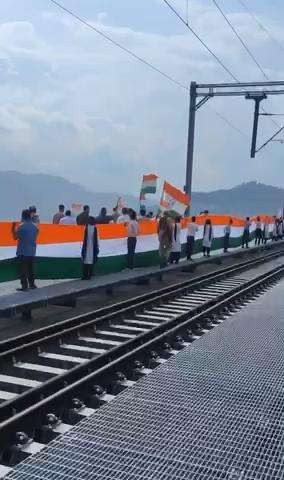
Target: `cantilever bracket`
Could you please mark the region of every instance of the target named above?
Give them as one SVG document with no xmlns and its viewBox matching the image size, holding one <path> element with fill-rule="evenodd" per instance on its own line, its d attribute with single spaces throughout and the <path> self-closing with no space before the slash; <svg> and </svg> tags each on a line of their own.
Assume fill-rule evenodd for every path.
<svg viewBox="0 0 284 480">
<path fill-rule="evenodd" d="M 197 110 L 209 100 L 212 96 L 213 95 L 209 94 L 207 95 L 200 100 L 196 105 L 195 110 Z"/>
<path fill-rule="evenodd" d="M 271 141 L 278 141 L 282 143 L 284 141 L 282 140 L 273 140 L 280 132 L 284 130 L 284 126 L 282 126 L 282 127 L 278 129 L 276 133 L 272 136 L 264 143 L 258 148 L 255 151 L 255 153 L 257 153 L 263 148 Z"/>
</svg>

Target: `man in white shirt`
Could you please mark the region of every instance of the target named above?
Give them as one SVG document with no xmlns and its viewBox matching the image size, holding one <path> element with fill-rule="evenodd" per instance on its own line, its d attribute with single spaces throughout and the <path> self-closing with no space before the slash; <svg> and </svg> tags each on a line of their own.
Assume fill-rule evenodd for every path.
<svg viewBox="0 0 284 480">
<path fill-rule="evenodd" d="M 129 222 L 127 225 L 127 266 L 129 269 L 133 269 L 134 265 L 134 260 L 135 252 L 137 241 L 137 237 L 139 233 L 139 224 L 138 224 L 136 212 L 134 210 L 130 210 L 129 217 Z"/>
<path fill-rule="evenodd" d="M 124 223 L 124 224 L 129 222 L 130 220 L 129 214 L 128 213 L 128 209 L 124 207 L 122 209 L 122 215 L 119 216 L 117 220 L 117 223 Z"/>
<path fill-rule="evenodd" d="M 70 210 L 66 210 L 65 215 L 64 217 L 60 219 L 59 224 L 62 225 L 76 225 L 76 218 L 71 216 L 71 212 Z"/>
<path fill-rule="evenodd" d="M 195 237 L 198 230 L 198 227 L 195 222 L 196 222 L 196 218 L 197 217 L 193 216 L 191 222 L 189 222 L 187 229 L 187 258 L 188 260 L 192 260 L 192 256 L 194 249 Z"/>
</svg>

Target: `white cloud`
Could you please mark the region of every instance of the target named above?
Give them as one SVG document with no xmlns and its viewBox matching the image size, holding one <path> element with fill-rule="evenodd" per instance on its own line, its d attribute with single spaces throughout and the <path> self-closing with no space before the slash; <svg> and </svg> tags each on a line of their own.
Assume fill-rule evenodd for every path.
<svg viewBox="0 0 284 480">
<path fill-rule="evenodd" d="M 0 45 L 1 49 L 0 70 L 6 72 L 7 76 L 0 86 L 0 145 L 5 146 L 6 158 L 13 152 L 14 169 L 22 168 L 22 156 L 26 158 L 25 169 L 60 174 L 97 189 L 118 190 L 134 192 L 138 189 L 139 176 L 147 170 L 154 170 L 178 184 L 183 185 L 185 165 L 188 110 L 188 100 L 186 92 L 180 89 L 114 47 L 92 31 L 56 10 L 44 10 L 30 21 L 18 19 L 0 24 Z M 277 168 L 283 169 L 278 145 L 273 145 L 254 161 L 248 160 L 249 146 L 238 133 L 232 130 L 204 105 L 197 115 L 194 176 L 196 188 L 206 189 L 230 185 L 252 178 L 279 184 Z M 182 25 L 179 33 L 153 33 L 111 23 L 109 12 L 100 10 L 91 19 L 95 26 L 185 84 L 195 79 L 200 82 L 229 80 L 229 78 Z M 193 2 L 190 16 L 195 29 L 234 71 L 244 80 L 262 79 L 260 74 L 215 10 Z M 245 13 L 233 12 L 229 16 L 258 57 L 265 60 L 266 72 L 279 77 L 284 74 L 280 62 L 273 57 L 274 47 L 262 31 L 252 27 L 251 19 Z M 242 99 L 225 101 L 211 100 L 212 105 L 250 136 L 253 105 Z M 273 130 L 266 121 L 260 130 L 260 141 Z M 278 97 L 271 105 L 280 112 L 283 101 Z M 7 168 L 8 161 L 2 160 L 1 168 Z M 271 159 L 268 170 L 267 158 Z M 173 24 L 178 20 L 173 16 Z"/>
<path fill-rule="evenodd" d="M 108 13 L 104 11 L 105 12 L 100 12 L 97 17 L 97 19 L 98 23 L 102 24 L 103 23 L 108 19 Z"/>
</svg>

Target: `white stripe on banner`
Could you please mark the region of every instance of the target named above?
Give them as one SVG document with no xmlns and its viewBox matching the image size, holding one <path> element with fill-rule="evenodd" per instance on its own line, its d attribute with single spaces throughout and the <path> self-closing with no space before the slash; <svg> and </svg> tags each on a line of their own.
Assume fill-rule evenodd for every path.
<svg viewBox="0 0 284 480">
<path fill-rule="evenodd" d="M 70 242 L 72 243 L 56 244 L 41 244 L 37 246 L 37 256 L 43 257 L 72 258 L 80 258 L 81 254 L 82 242 Z M 100 240 L 100 257 L 108 257 L 120 255 L 125 255 L 127 251 L 127 238 L 119 238 L 117 239 L 110 239 Z M 157 234 L 138 236 L 136 251 L 138 253 L 157 250 L 159 246 Z M 0 247 L 0 260 L 10 259 L 15 257 L 16 251 L 16 247 Z M 224 237 L 224 226 L 213 226 L 213 235 L 215 239 Z M 231 238 L 236 238 L 241 236 L 243 232 L 243 227 L 232 227 L 231 234 Z M 187 230 L 183 229 L 181 232 L 181 243 L 186 243 Z M 203 235 L 203 226 L 200 226 L 195 239 L 202 239 Z M 271 232 L 274 225 L 270 225 Z"/>
</svg>

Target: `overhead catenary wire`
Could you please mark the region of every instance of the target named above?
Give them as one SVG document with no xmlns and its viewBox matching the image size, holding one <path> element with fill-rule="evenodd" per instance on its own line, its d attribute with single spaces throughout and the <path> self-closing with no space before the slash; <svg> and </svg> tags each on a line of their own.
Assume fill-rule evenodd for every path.
<svg viewBox="0 0 284 480">
<path fill-rule="evenodd" d="M 262 22 L 260 22 L 258 18 L 249 8 L 245 3 L 243 0 L 238 0 L 238 1 L 240 4 L 247 12 L 256 23 L 261 30 L 265 32 L 270 39 L 284 52 L 284 45 L 282 45 L 280 41 L 273 35 L 272 34 L 268 28 L 264 26 Z"/>
<path fill-rule="evenodd" d="M 189 18 L 189 0 L 186 0 L 186 17 L 187 21 L 186 22 L 188 26 Z"/>
<path fill-rule="evenodd" d="M 163 1 L 168 7 L 179 19 L 191 32 L 198 40 L 209 53 L 212 57 L 213 56 L 216 61 L 229 75 L 232 78 L 237 82 L 239 82 L 239 80 L 234 74 L 223 62 L 213 51 L 206 43 L 194 30 L 184 18 L 180 14 L 173 6 L 168 0 L 163 0 Z"/>
<path fill-rule="evenodd" d="M 218 0 L 212 0 L 212 1 L 224 19 L 225 21 L 229 26 L 245 50 L 256 65 L 266 80 L 270 80 L 269 76 L 267 75 L 262 67 L 256 58 L 242 38 L 230 21 L 227 16 L 219 5 L 217 1 Z M 273 124 L 279 128 L 281 126 L 274 119 L 270 118 L 270 120 Z M 265 113 L 266 113 L 265 109 L 261 106 L 261 111 Z"/>
<path fill-rule="evenodd" d="M 157 73 L 158 73 L 171 82 L 185 90 L 189 91 L 188 86 L 184 84 L 170 75 L 161 70 L 157 67 L 151 63 L 135 53 L 131 50 L 121 44 L 86 20 L 81 16 L 72 11 L 60 3 L 55 0 L 47 0 L 66 13 L 70 15 L 78 21 L 94 31 L 99 35 L 109 42 L 137 60 Z"/>
<path fill-rule="evenodd" d="M 240 81 L 236 75 L 225 65 L 222 61 L 208 46 L 201 38 L 184 19 L 177 10 L 173 6 L 168 0 L 163 0 L 163 1 L 168 7 L 178 18 L 194 35 L 201 43 L 206 49 L 215 59 L 222 67 L 235 81 L 239 83 Z M 272 118 L 270 118 L 270 120 L 273 124 L 279 128 L 279 124 Z M 261 106 L 261 110 L 265 113 L 265 109 Z"/>
<path fill-rule="evenodd" d="M 82 24 L 94 31 L 99 35 L 109 42 L 113 45 L 120 49 L 131 56 L 135 59 L 151 69 L 179 87 L 189 92 L 189 87 L 161 70 L 157 67 L 137 54 L 121 44 L 86 20 L 81 16 L 63 5 L 56 0 L 47 0 Z M 231 122 L 227 118 L 211 107 L 211 110 L 233 129 L 242 135 L 246 137 L 248 136 L 243 132 Z M 213 56 L 215 54 L 212 52 Z"/>
<path fill-rule="evenodd" d="M 246 43 L 242 38 L 230 21 L 229 19 L 220 6 L 217 1 L 218 0 L 212 0 L 212 1 L 228 25 L 240 42 L 245 50 L 256 65 L 266 80 L 270 80 L 268 76 L 265 72 L 261 65 L 256 58 Z"/>
<path fill-rule="evenodd" d="M 249 136 L 236 126 L 229 120 L 219 112 L 212 107 L 213 106 L 208 105 L 209 108 L 221 119 L 229 126 L 240 134 L 244 137 L 249 141 L 251 141 L 250 140 Z"/>
</svg>

